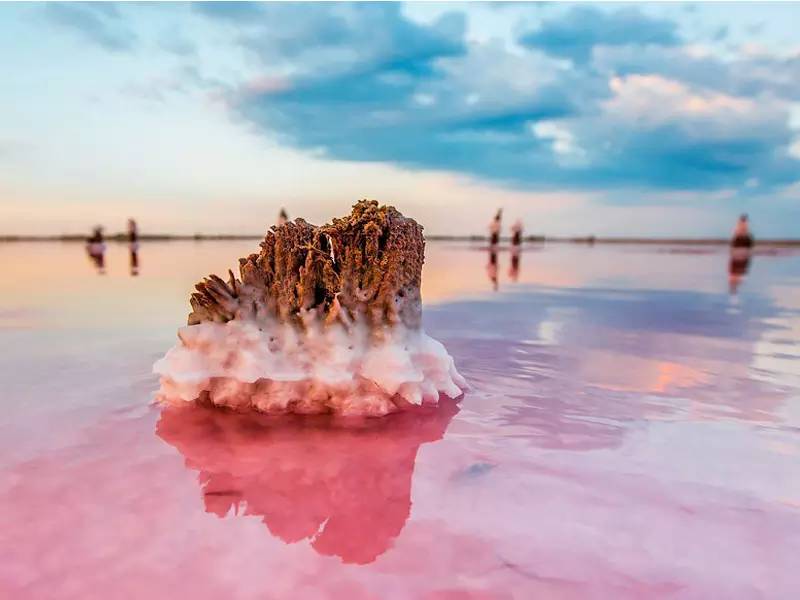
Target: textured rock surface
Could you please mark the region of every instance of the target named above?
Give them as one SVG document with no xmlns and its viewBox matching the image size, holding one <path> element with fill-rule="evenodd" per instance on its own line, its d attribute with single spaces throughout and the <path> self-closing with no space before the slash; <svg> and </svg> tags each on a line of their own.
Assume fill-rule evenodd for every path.
<svg viewBox="0 0 800 600">
<path fill-rule="evenodd" d="M 420 289 L 424 250 L 422 227 L 392 207 L 380 206 L 375 201 L 360 201 L 349 215 L 317 228 L 300 219 L 271 228 L 261 245 L 261 251 L 240 260 L 239 279 L 230 271 L 228 282 L 213 274 L 196 285 L 187 326 L 178 331 L 179 341 L 153 368 L 161 377 L 160 399 L 167 401 L 207 403 L 234 410 L 285 413 L 381 416 L 412 405 L 437 404 L 440 394 L 456 399 L 467 386 L 443 345 L 422 331 Z"/>
<path fill-rule="evenodd" d="M 348 217 L 335 219 L 329 224 L 318 227 L 299 219 L 271 229 L 261 244 L 261 251 L 240 260 L 240 280 L 230 272 L 228 282 L 213 274 L 198 284 L 191 300 L 192 311 L 188 320 L 189 325 L 209 321 L 223 323 L 235 319 L 271 316 L 283 321 L 296 321 L 299 326 L 310 315 L 330 321 L 339 320 L 345 324 L 365 317 L 371 326 L 403 324 L 413 329 L 420 326 L 420 288 L 424 249 L 422 227 L 413 220 L 402 216 L 395 208 L 364 200 L 357 203 Z"/>
</svg>

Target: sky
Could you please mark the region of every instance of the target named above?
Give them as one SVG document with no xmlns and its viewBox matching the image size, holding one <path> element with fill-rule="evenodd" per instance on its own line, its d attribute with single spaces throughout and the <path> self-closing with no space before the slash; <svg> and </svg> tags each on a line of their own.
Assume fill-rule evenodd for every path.
<svg viewBox="0 0 800 600">
<path fill-rule="evenodd" d="M 136 217 L 143 233 L 263 233 L 282 208 L 315 224 L 345 213 L 356 199 L 375 198 L 417 219 L 429 234 L 482 234 L 495 210 L 503 206 L 507 220 L 521 219 L 528 234 L 689 237 L 729 235 L 739 213 L 749 213 L 756 237 L 800 237 L 800 28 L 800 4 L 784 3 L 576 3 L 1 3 L 0 16 L 0 234 L 80 233 L 99 223 L 109 231 L 123 230 L 128 217 Z"/>
</svg>

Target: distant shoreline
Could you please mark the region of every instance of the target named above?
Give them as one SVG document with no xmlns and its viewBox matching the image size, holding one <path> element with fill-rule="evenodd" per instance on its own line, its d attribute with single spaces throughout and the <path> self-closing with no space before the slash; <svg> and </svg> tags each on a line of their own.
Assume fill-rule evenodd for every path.
<svg viewBox="0 0 800 600">
<path fill-rule="evenodd" d="M 730 244 L 730 238 L 653 238 L 631 237 L 596 237 L 590 236 L 578 237 L 527 236 L 523 240 L 528 243 L 567 243 L 588 245 L 597 244 L 625 244 L 717 246 Z M 208 234 L 182 235 L 171 234 L 146 234 L 138 236 L 140 241 L 217 241 L 262 240 L 264 235 Z M 63 235 L 0 235 L 0 243 L 27 242 L 85 242 L 87 235 L 65 234 Z M 425 240 L 432 241 L 487 243 L 489 239 L 485 236 L 473 235 L 428 235 Z M 756 244 L 760 246 L 785 247 L 800 247 L 800 239 L 756 239 Z M 120 233 L 105 237 L 107 242 L 126 243 L 128 234 Z M 510 238 L 500 238 L 504 242 L 510 242 Z"/>
</svg>

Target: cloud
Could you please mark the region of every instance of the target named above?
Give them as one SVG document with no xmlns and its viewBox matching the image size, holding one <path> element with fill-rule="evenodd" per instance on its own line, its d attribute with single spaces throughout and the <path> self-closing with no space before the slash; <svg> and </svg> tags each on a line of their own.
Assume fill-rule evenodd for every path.
<svg viewBox="0 0 800 600">
<path fill-rule="evenodd" d="M 432 61 L 441 57 L 462 55 L 465 51 L 463 40 L 465 17 L 460 13 L 447 13 L 431 26 L 421 26 L 403 17 L 401 5 L 394 3 L 338 3 L 309 5 L 290 3 L 266 3 L 250 8 L 248 19 L 237 19 L 240 43 L 272 69 L 290 73 L 296 78 L 307 76 L 326 77 L 359 71 L 365 74 L 379 70 L 422 76 L 432 68 Z"/>
<path fill-rule="evenodd" d="M 564 15 L 544 20 L 539 28 L 521 35 L 519 41 L 523 46 L 539 50 L 553 56 L 570 59 L 576 63 L 585 63 L 591 58 L 592 50 L 597 46 L 613 46 L 642 45 L 671 46 L 679 43 L 676 24 L 670 20 L 650 17 L 645 15 L 636 9 L 626 8 L 616 10 L 611 12 L 590 6 L 578 6 L 573 8 Z"/>
<path fill-rule="evenodd" d="M 129 28 L 120 14 L 115 4 L 95 2 L 53 2 L 45 4 L 44 11 L 48 18 L 53 22 L 77 33 L 85 39 L 110 51 L 128 51 L 134 48 L 138 40 L 136 34 Z"/>
<path fill-rule="evenodd" d="M 213 100 L 219 98 L 226 88 L 223 82 L 217 79 L 203 75 L 193 65 L 184 65 L 170 70 L 162 74 L 155 74 L 145 79 L 130 82 L 119 89 L 120 94 L 128 98 L 134 98 L 148 102 L 165 103 L 174 96 L 183 96 L 183 102 L 188 95 L 198 92 Z"/>
<path fill-rule="evenodd" d="M 520 88 L 505 97 L 497 93 L 504 90 L 476 84 L 465 77 L 469 62 L 456 61 L 448 66 L 443 63 L 449 52 L 440 56 L 424 52 L 424 59 L 360 63 L 333 76 L 310 77 L 267 89 L 247 85 L 234 106 L 241 115 L 267 132 L 277 132 L 293 145 L 315 150 L 331 158 L 365 161 L 383 161 L 413 167 L 453 170 L 511 182 L 538 161 L 544 166 L 551 161 L 549 143 L 540 142 L 529 130 L 528 123 L 541 119 L 562 117 L 574 110 L 569 95 L 559 87 L 545 84 Z"/>
<path fill-rule="evenodd" d="M 232 22 L 247 22 L 262 16 L 261 10 L 264 4 L 260 2 L 239 1 L 233 2 L 212 1 L 210 2 L 191 2 L 192 8 L 199 13 L 212 18 L 226 20 Z"/>
<path fill-rule="evenodd" d="M 294 61 L 295 73 L 263 78 L 242 86 L 231 105 L 235 112 L 267 134 L 277 134 L 287 143 L 333 159 L 388 162 L 409 167 L 455 171 L 524 188 L 597 188 L 714 189 L 741 186 L 755 177 L 769 185 L 781 185 L 796 178 L 798 164 L 793 149 L 785 103 L 738 93 L 749 85 L 719 61 L 687 46 L 654 47 L 653 43 L 676 43 L 675 27 L 628 10 L 614 11 L 597 20 L 601 24 L 583 37 L 581 58 L 589 58 L 589 47 L 600 43 L 597 59 L 572 68 L 542 52 L 513 53 L 501 44 L 469 44 L 436 21 L 426 25 L 410 24 L 398 10 L 360 11 L 346 18 L 339 11 L 327 16 L 318 12 L 301 26 L 309 33 L 284 45 L 281 38 L 265 39 L 263 64 L 280 64 L 282 59 Z M 567 22 L 576 29 L 592 8 L 568 12 Z M 330 57 L 333 48 L 341 59 L 323 68 L 318 66 Z M 635 68 L 636 51 L 645 50 L 640 69 Z M 750 73 L 751 87 L 768 85 Z M 666 55 L 653 70 L 659 51 Z M 681 57 L 673 69 L 669 58 Z M 312 33 L 321 28 L 329 35 Z"/>
<path fill-rule="evenodd" d="M 723 60 L 704 47 L 681 40 L 676 21 L 648 16 L 637 10 L 579 6 L 544 20 L 539 28 L 521 36 L 522 50 L 501 41 L 467 42 L 465 14 L 452 12 L 423 22 L 410 20 L 398 4 L 307 4 L 199 5 L 194 10 L 221 26 L 257 61 L 258 69 L 228 94 L 230 111 L 259 131 L 284 143 L 330 159 L 389 163 L 406 167 L 455 172 L 524 189 L 693 190 L 750 190 L 747 182 L 758 181 L 759 192 L 792 183 L 800 174 L 796 134 L 789 127 L 788 104 L 798 93 L 800 57 L 748 52 Z"/>
<path fill-rule="evenodd" d="M 158 43 L 159 47 L 178 56 L 189 57 L 196 55 L 197 51 L 197 46 L 193 41 L 184 36 L 183 32 L 178 27 L 173 25 L 173 26 L 163 30 L 159 36 Z"/>
<path fill-rule="evenodd" d="M 800 99 L 800 53 L 781 56 L 761 53 L 755 54 L 747 52 L 736 55 L 724 61 L 696 46 L 681 46 L 669 48 L 641 47 L 599 47 L 594 52 L 593 69 L 611 75 L 654 74 L 734 95 L 753 97 L 771 95 L 789 100 Z"/>
<path fill-rule="evenodd" d="M 574 93 L 558 85 L 556 73 L 544 74 L 553 67 L 542 64 L 541 76 L 532 84 L 529 75 L 530 59 L 513 60 L 499 47 L 468 49 L 464 41 L 464 15 L 448 14 L 425 26 L 406 19 L 397 5 L 325 5 L 303 19 L 296 12 L 308 10 L 303 6 L 265 6 L 270 28 L 246 26 L 241 40 L 259 54 L 268 72 L 242 85 L 232 100 L 234 111 L 267 133 L 276 133 L 289 143 L 335 159 L 389 162 L 406 166 L 457 171 L 512 182 L 535 162 L 552 163 L 550 143 L 538 140 L 527 125 L 539 119 L 562 117 L 574 110 Z M 287 72 L 275 67 L 290 61 L 293 69 Z M 575 84 L 581 91 L 598 82 Z M 278 18 L 287 26 L 275 27 Z"/>
<path fill-rule="evenodd" d="M 631 75 L 611 80 L 612 97 L 602 103 L 600 115 L 589 117 L 583 115 L 560 121 L 561 127 L 569 133 L 577 146 L 590 149 L 587 162 L 592 168 L 578 175 L 587 176 L 594 185 L 642 184 L 658 188 L 714 189 L 731 186 L 744 187 L 750 179 L 758 178 L 773 186 L 788 183 L 797 178 L 798 163 L 788 152 L 792 136 L 786 126 L 788 115 L 785 105 L 779 102 L 757 101 L 690 87 L 683 83 L 654 75 Z"/>
<path fill-rule="evenodd" d="M 750 98 L 739 98 L 712 91 L 692 91 L 685 83 L 655 75 L 630 75 L 623 78 L 613 77 L 609 84 L 615 96 L 605 103 L 606 114 L 612 113 L 643 124 L 658 124 L 675 120 L 685 121 L 692 120 L 697 117 L 710 119 L 728 116 L 735 120 L 757 112 L 757 108 Z M 728 122 L 724 120 L 723 125 L 728 126 Z"/>
</svg>

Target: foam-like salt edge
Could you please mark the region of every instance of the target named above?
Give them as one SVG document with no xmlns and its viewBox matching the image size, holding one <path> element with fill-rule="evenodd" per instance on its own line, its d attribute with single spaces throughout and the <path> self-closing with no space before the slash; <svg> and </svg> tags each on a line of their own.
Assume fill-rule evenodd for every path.
<svg viewBox="0 0 800 600">
<path fill-rule="evenodd" d="M 190 402 L 202 397 L 216 405 L 239 409 L 252 409 L 267 413 L 332 413 L 344 415 L 381 416 L 395 411 L 407 404 L 437 403 L 440 392 L 451 398 L 459 397 L 467 385 L 444 346 L 420 329 L 411 329 L 400 325 L 385 329 L 377 336 L 366 327 L 353 324 L 346 328 L 339 323 L 327 325 L 313 324 L 303 329 L 276 321 L 260 322 L 236 319 L 225 323 L 206 322 L 178 329 L 179 341 L 152 369 L 162 377 L 157 399 L 163 402 Z"/>
</svg>

